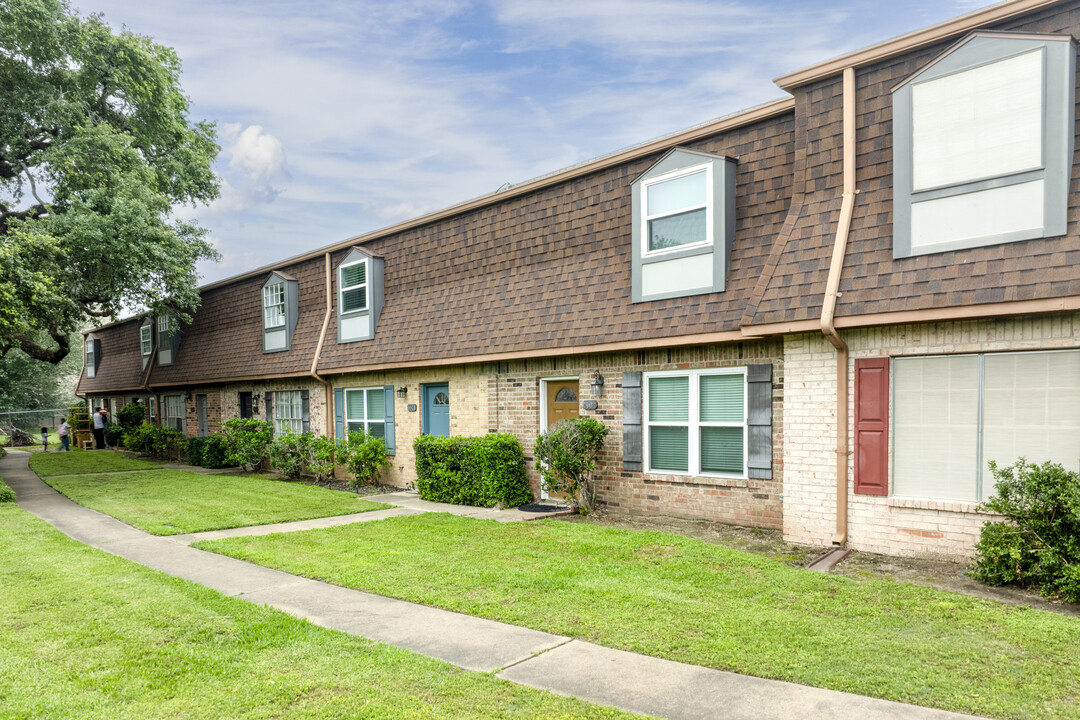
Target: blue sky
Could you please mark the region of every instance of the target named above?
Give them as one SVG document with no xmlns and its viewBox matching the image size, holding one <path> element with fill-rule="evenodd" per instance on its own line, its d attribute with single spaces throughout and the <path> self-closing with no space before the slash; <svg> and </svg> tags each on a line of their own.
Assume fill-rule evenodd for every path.
<svg viewBox="0 0 1080 720">
<path fill-rule="evenodd" d="M 184 62 L 183 87 L 192 100 L 192 117 L 217 122 L 222 152 L 215 167 L 222 180 L 222 197 L 210 206 L 178 211 L 207 228 L 223 259 L 200 269 L 207 283 L 457 203 L 604 154 L 784 96 L 772 78 L 843 53 L 989 5 L 978 0 L 907 0 L 822 3 L 769 0 L 508 0 L 497 2 L 422 0 L 312 2 L 172 0 L 72 0 L 80 13 L 101 12 L 114 27 L 122 25 L 177 49 Z"/>
</svg>

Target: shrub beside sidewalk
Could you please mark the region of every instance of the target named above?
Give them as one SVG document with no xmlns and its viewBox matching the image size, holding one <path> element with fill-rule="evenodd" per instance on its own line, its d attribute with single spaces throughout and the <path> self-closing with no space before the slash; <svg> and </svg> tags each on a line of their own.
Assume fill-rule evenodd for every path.
<svg viewBox="0 0 1080 720">
<path fill-rule="evenodd" d="M 429 501 L 473 506 L 492 507 L 499 505 L 514 507 L 531 502 L 533 497 L 527 477 L 523 450 L 516 437 L 510 434 L 490 434 L 483 437 L 449 437 L 419 436 L 414 443 L 417 479 L 416 485 L 421 497 Z"/>
</svg>

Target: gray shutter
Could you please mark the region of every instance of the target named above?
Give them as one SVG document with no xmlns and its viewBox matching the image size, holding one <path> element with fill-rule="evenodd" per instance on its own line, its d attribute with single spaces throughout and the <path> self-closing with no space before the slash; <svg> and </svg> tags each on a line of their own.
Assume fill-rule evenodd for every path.
<svg viewBox="0 0 1080 720">
<path fill-rule="evenodd" d="M 101 351 L 101 341 L 98 339 L 93 339 L 94 363 L 94 371 L 96 376 L 97 371 L 100 367 Z"/>
<path fill-rule="evenodd" d="M 273 392 L 265 392 L 264 408 L 266 421 L 271 424 L 271 437 L 273 437 Z"/>
<path fill-rule="evenodd" d="M 342 388 L 334 388 L 334 395 L 335 436 L 340 439 L 345 439 L 344 404 L 344 393 Z"/>
<path fill-rule="evenodd" d="M 310 432 L 310 415 L 309 392 L 307 389 L 301 390 L 302 408 L 302 431 L 305 433 Z"/>
<path fill-rule="evenodd" d="M 635 372 L 623 372 L 622 378 L 623 450 L 622 466 L 625 471 L 639 471 L 643 470 L 642 450 L 642 374 L 639 370 Z"/>
<path fill-rule="evenodd" d="M 749 479 L 772 479 L 772 364 L 767 364 L 747 366 L 748 448 L 747 466 Z"/>
<path fill-rule="evenodd" d="M 385 385 L 384 388 L 384 441 L 389 455 L 395 455 L 395 389 L 393 385 Z"/>
</svg>

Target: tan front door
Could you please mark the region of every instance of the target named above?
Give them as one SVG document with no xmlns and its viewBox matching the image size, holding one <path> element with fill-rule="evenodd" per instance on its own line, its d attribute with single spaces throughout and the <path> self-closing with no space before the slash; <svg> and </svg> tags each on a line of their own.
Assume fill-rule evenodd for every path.
<svg viewBox="0 0 1080 720">
<path fill-rule="evenodd" d="M 579 409 L 578 394 L 579 384 L 578 379 L 561 381 L 549 380 L 546 384 L 546 415 L 548 427 L 561 420 L 574 419 L 579 417 Z"/>
<path fill-rule="evenodd" d="M 548 427 L 561 420 L 573 419 L 579 417 L 579 383 L 577 379 L 570 380 L 546 380 L 545 414 Z M 565 493 L 550 493 L 543 496 L 546 497 L 565 498 Z"/>
</svg>

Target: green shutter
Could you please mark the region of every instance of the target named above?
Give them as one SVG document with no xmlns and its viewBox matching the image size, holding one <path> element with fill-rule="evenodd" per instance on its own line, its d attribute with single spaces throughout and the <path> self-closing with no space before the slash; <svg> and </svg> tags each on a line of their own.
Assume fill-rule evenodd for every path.
<svg viewBox="0 0 1080 720">
<path fill-rule="evenodd" d="M 735 422 L 742 423 L 744 419 L 744 378 L 742 374 L 725 374 L 723 375 L 704 375 L 699 378 L 700 410 L 700 422 Z"/>
<path fill-rule="evenodd" d="M 741 474 L 744 468 L 743 427 L 702 427 L 700 439 L 701 467 L 703 472 L 737 473 Z"/>
<path fill-rule="evenodd" d="M 366 390 L 366 400 L 367 408 L 366 419 L 370 421 L 373 420 L 382 420 L 385 410 L 384 389 Z"/>
<path fill-rule="evenodd" d="M 342 288 L 348 288 L 366 283 L 366 276 L 367 262 L 360 262 L 341 269 L 341 284 Z"/>
<path fill-rule="evenodd" d="M 688 471 L 688 427 L 649 426 L 650 452 L 650 467 L 654 470 Z"/>
<path fill-rule="evenodd" d="M 685 422 L 689 420 L 689 377 L 656 377 L 649 379 L 648 385 L 649 411 L 649 422 L 655 422 L 669 421 Z"/>
<path fill-rule="evenodd" d="M 362 420 L 365 418 L 364 409 L 364 390 L 348 390 L 345 392 L 346 400 L 346 416 L 350 421 L 357 420 Z"/>
</svg>

